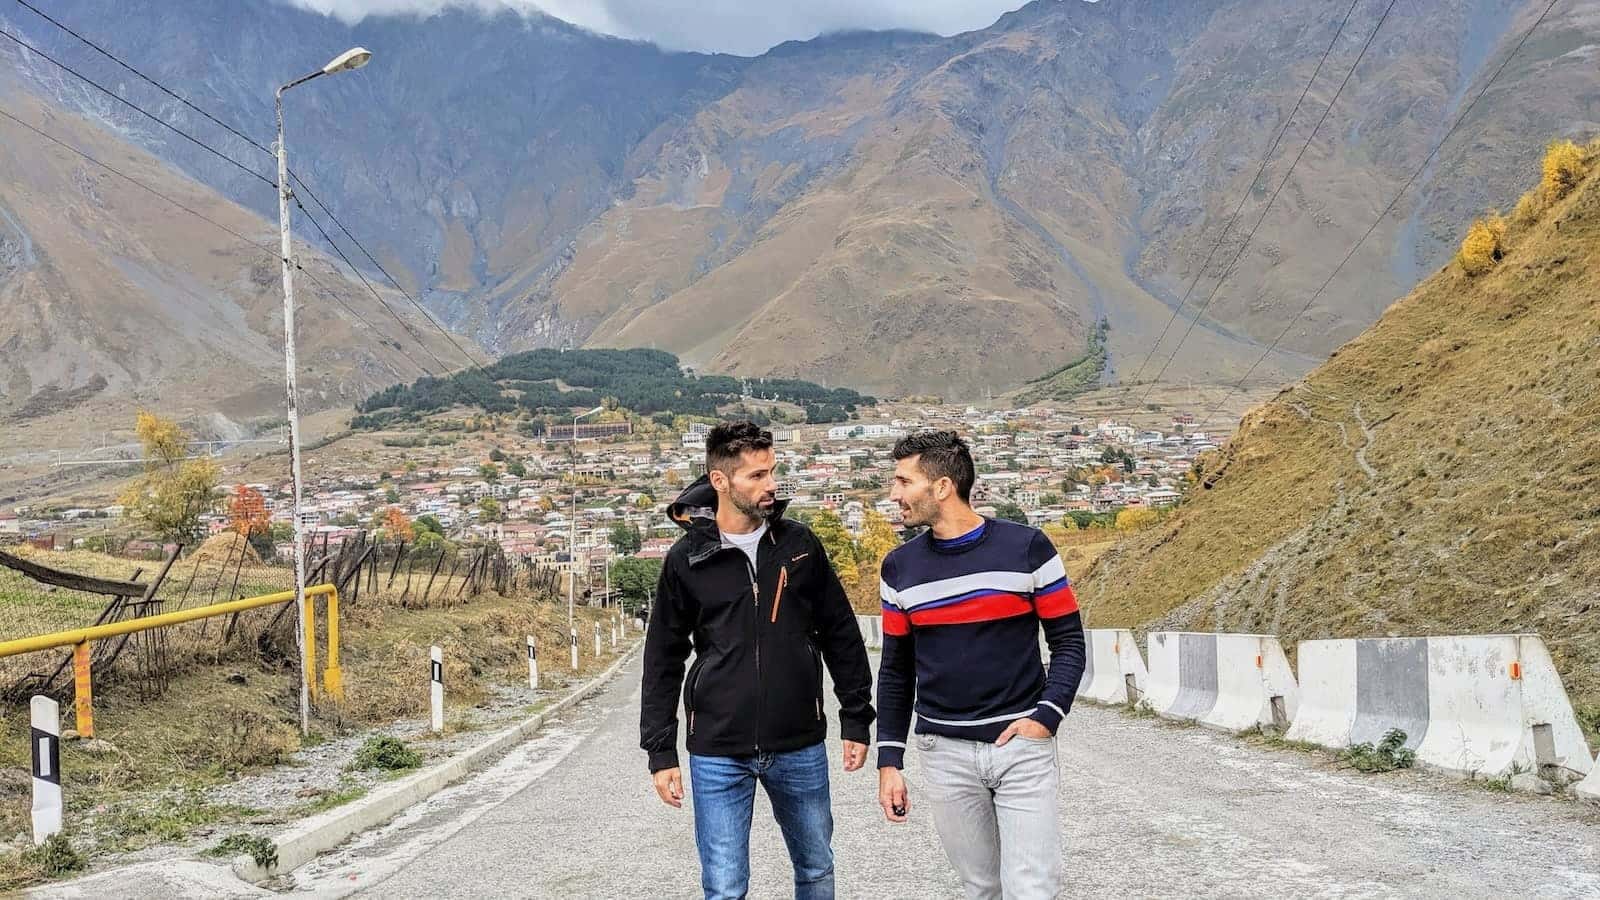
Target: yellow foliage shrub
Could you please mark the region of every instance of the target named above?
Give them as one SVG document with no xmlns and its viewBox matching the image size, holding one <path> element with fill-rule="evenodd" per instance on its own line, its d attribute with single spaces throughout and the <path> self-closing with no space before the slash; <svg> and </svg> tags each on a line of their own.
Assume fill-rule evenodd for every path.
<svg viewBox="0 0 1600 900">
<path fill-rule="evenodd" d="M 1474 222 L 1463 240 L 1456 260 L 1466 274 L 1473 276 L 1489 271 L 1503 257 L 1503 243 L 1506 233 L 1505 219 L 1494 212 L 1487 216 Z"/>
<path fill-rule="evenodd" d="M 1542 164 L 1542 177 L 1540 189 L 1546 204 L 1559 200 L 1571 191 L 1585 175 L 1586 163 L 1584 151 L 1570 140 L 1553 141 L 1548 147 Z"/>
<path fill-rule="evenodd" d="M 1535 190 L 1525 193 L 1519 199 L 1512 212 L 1511 221 L 1520 228 L 1533 224 L 1543 212 L 1544 208 L 1540 192 Z"/>
</svg>

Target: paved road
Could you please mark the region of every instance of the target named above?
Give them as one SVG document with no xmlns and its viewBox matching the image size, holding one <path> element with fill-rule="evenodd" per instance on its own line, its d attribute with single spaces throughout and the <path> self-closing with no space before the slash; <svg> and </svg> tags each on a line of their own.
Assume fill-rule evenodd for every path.
<svg viewBox="0 0 1600 900">
<path fill-rule="evenodd" d="M 1061 753 L 1069 896 L 1525 896 L 1600 897 L 1600 813 L 1579 803 L 1497 794 L 1423 775 L 1364 776 L 1340 771 L 1310 755 L 1254 747 L 1228 736 L 1170 725 L 1084 705 L 1067 719 Z M 323 897 L 358 892 L 370 897 L 473 896 L 653 898 L 698 896 L 690 810 L 672 810 L 655 799 L 637 743 L 638 660 L 607 689 L 493 769 L 295 874 L 297 892 Z M 925 813 L 915 808 L 918 773 L 914 750 L 906 772 L 913 789 L 913 821 L 897 828 L 882 821 L 875 802 L 875 773 L 867 770 L 833 778 L 837 863 L 841 897 L 954 897 L 960 895 Z M 764 798 L 759 799 L 752 841 L 755 898 L 789 896 L 789 866 Z"/>
</svg>

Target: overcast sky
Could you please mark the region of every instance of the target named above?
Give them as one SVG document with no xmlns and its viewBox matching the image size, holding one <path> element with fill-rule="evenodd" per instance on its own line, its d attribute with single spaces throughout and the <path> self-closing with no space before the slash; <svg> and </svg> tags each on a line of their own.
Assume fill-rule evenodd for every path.
<svg viewBox="0 0 1600 900">
<path fill-rule="evenodd" d="M 987 27 L 1002 14 L 1023 6 L 1026 0 L 289 0 L 289 2 L 353 22 L 369 15 L 404 12 L 430 13 L 448 5 L 501 6 L 539 10 L 593 31 L 652 42 L 668 49 L 757 55 L 785 40 L 811 38 L 825 32 L 860 29 L 908 29 L 947 35 Z"/>
</svg>

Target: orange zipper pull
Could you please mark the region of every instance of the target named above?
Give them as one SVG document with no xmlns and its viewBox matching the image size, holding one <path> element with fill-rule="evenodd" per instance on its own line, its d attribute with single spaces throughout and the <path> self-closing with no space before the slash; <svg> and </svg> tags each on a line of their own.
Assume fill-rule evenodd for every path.
<svg viewBox="0 0 1600 900">
<path fill-rule="evenodd" d="M 780 569 L 780 574 L 777 583 L 770 621 L 775 624 L 778 615 L 779 607 L 787 579 L 787 567 L 785 566 Z"/>
</svg>

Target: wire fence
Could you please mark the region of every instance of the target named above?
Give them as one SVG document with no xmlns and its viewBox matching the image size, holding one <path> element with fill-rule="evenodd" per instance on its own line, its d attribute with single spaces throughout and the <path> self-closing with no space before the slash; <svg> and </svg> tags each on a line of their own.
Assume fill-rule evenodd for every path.
<svg viewBox="0 0 1600 900">
<path fill-rule="evenodd" d="M 176 611 L 294 589 L 293 563 L 275 558 L 262 559 L 244 538 L 226 531 L 189 552 L 171 547 L 164 559 L 132 559 L 108 553 L 84 551 L 45 551 L 24 547 L 0 547 L 0 641 Z M 496 545 L 424 545 L 380 541 L 362 533 L 338 542 L 324 537 L 307 545 L 307 584 L 333 583 L 340 593 L 342 617 L 369 607 L 444 609 L 467 603 L 489 590 L 503 596 L 554 597 L 562 578 L 556 570 L 509 557 Z M 96 685 L 128 685 L 141 700 L 159 698 L 173 675 L 189 667 L 251 657 L 292 667 L 298 664 L 293 603 L 283 604 L 94 642 L 91 659 Z M 59 649 L 0 659 L 0 704 L 24 703 L 34 693 L 65 699 L 72 693 L 71 650 Z M 326 629 L 326 600 L 318 600 L 317 621 Z"/>
</svg>

